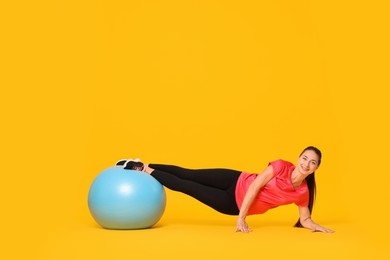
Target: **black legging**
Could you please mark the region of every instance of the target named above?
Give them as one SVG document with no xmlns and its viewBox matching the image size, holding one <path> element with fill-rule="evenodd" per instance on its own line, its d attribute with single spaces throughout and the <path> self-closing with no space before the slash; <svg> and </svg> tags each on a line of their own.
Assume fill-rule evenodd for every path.
<svg viewBox="0 0 390 260">
<path fill-rule="evenodd" d="M 241 172 L 228 169 L 201 169 L 199 170 L 187 169 L 172 165 L 150 164 L 149 167 L 155 169 L 151 175 L 163 185 L 172 190 L 184 193 L 196 199 L 221 213 L 231 215 L 238 215 L 239 213 L 235 198 L 235 190 L 236 184 Z"/>
</svg>

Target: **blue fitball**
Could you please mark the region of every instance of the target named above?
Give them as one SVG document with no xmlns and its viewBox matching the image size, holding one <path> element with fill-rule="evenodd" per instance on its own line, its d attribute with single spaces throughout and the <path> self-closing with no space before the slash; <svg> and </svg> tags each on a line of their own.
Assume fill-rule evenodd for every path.
<svg viewBox="0 0 390 260">
<path fill-rule="evenodd" d="M 128 170 L 115 166 L 105 170 L 98 175 L 93 182 L 90 188 L 88 196 L 88 203 L 89 209 L 95 221 L 103 227 L 109 229 L 142 229 L 151 227 L 157 223 L 162 216 L 165 209 L 166 201 L 166 195 L 163 186 L 154 178 L 148 174 L 140 171 Z"/>
</svg>

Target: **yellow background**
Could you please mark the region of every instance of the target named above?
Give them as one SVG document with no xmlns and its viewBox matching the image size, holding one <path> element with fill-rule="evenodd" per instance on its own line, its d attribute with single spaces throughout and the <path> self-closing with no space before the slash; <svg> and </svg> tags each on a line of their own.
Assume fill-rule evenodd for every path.
<svg viewBox="0 0 390 260">
<path fill-rule="evenodd" d="M 112 1 L 3 1 L 0 5 L 1 164 L 1 242 L 0 259 L 151 259 L 165 257 L 176 259 L 265 259 L 360 258 L 387 259 L 389 182 L 388 157 L 389 72 L 388 8 L 383 1 L 182 1 L 178 0 Z M 97 174 L 121 158 L 138 157 L 147 162 L 168 163 L 194 168 L 225 167 L 253 172 L 261 171 L 270 160 L 281 158 L 295 162 L 302 149 L 309 144 L 317 146 L 324 152 L 323 163 L 317 173 L 317 199 L 312 218 L 323 225 L 336 230 L 335 234 L 324 234 L 291 228 L 298 216 L 296 206 L 279 207 L 264 215 L 247 217 L 252 234 L 234 233 L 235 217 L 221 215 L 190 198 L 167 190 L 168 202 L 165 214 L 155 228 L 141 231 L 110 231 L 102 229 L 92 219 L 87 206 L 88 188 Z"/>
</svg>

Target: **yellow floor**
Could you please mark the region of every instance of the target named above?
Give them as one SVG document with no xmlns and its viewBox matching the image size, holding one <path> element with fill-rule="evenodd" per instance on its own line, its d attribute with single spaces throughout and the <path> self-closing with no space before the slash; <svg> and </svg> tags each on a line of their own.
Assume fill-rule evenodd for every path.
<svg viewBox="0 0 390 260">
<path fill-rule="evenodd" d="M 331 226 L 338 230 L 338 234 L 328 235 L 293 229 L 285 223 L 269 223 L 255 228 L 252 234 L 237 234 L 232 232 L 232 225 L 227 221 L 217 219 L 213 221 L 181 221 L 176 223 L 172 221 L 163 221 L 160 225 L 153 229 L 134 231 L 109 231 L 98 228 L 92 225 L 74 228 L 61 228 L 54 230 L 39 242 L 36 254 L 36 259 L 127 259 L 134 257 L 148 259 L 158 258 L 171 259 L 230 259 L 270 257 L 274 259 L 282 259 L 286 256 L 290 259 L 329 259 L 335 258 L 340 259 L 367 259 L 371 257 L 378 259 L 388 259 L 384 253 L 377 250 L 373 245 L 367 244 L 363 237 L 359 237 L 352 225 L 335 224 Z"/>
<path fill-rule="evenodd" d="M 7 257 L 1 259 L 131 259 L 135 258 L 150 259 L 162 258 L 170 259 L 240 259 L 272 257 L 272 259 L 379 259 L 388 259 L 389 255 L 385 241 L 375 237 L 357 223 L 333 218 L 320 217 L 316 220 L 326 226 L 335 230 L 334 234 L 314 233 L 304 229 L 292 228 L 296 215 L 292 207 L 278 208 L 265 215 L 254 216 L 248 217 L 248 222 L 253 230 L 250 234 L 234 233 L 235 217 L 221 215 L 195 201 L 180 194 L 168 191 L 168 202 L 166 210 L 162 218 L 155 227 L 143 230 L 128 230 L 124 231 L 103 229 L 93 220 L 88 211 L 86 203 L 80 202 L 72 214 L 64 211 L 55 213 L 48 211 L 47 219 L 42 215 L 35 218 L 35 223 L 19 222 L 17 226 L 6 226 L 2 254 Z M 178 210 L 181 204 L 192 209 L 191 213 Z"/>
</svg>

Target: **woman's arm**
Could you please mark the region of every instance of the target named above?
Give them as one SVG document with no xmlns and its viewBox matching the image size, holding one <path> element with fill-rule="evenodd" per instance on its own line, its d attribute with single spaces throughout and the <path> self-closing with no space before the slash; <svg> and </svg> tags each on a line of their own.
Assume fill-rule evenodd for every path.
<svg viewBox="0 0 390 260">
<path fill-rule="evenodd" d="M 317 224 L 311 219 L 311 215 L 308 207 L 301 207 L 299 206 L 300 223 L 301 223 L 303 227 L 310 229 L 315 232 L 320 231 L 318 232 L 333 233 L 334 231 L 323 227 Z"/>
<path fill-rule="evenodd" d="M 249 209 L 258 193 L 260 189 L 264 186 L 272 179 L 274 175 L 272 166 L 268 166 L 253 182 L 249 187 L 246 193 L 242 204 L 241 207 L 236 226 L 236 232 L 239 231 L 246 233 L 251 231 L 245 221 L 245 219 L 249 210 Z"/>
</svg>

